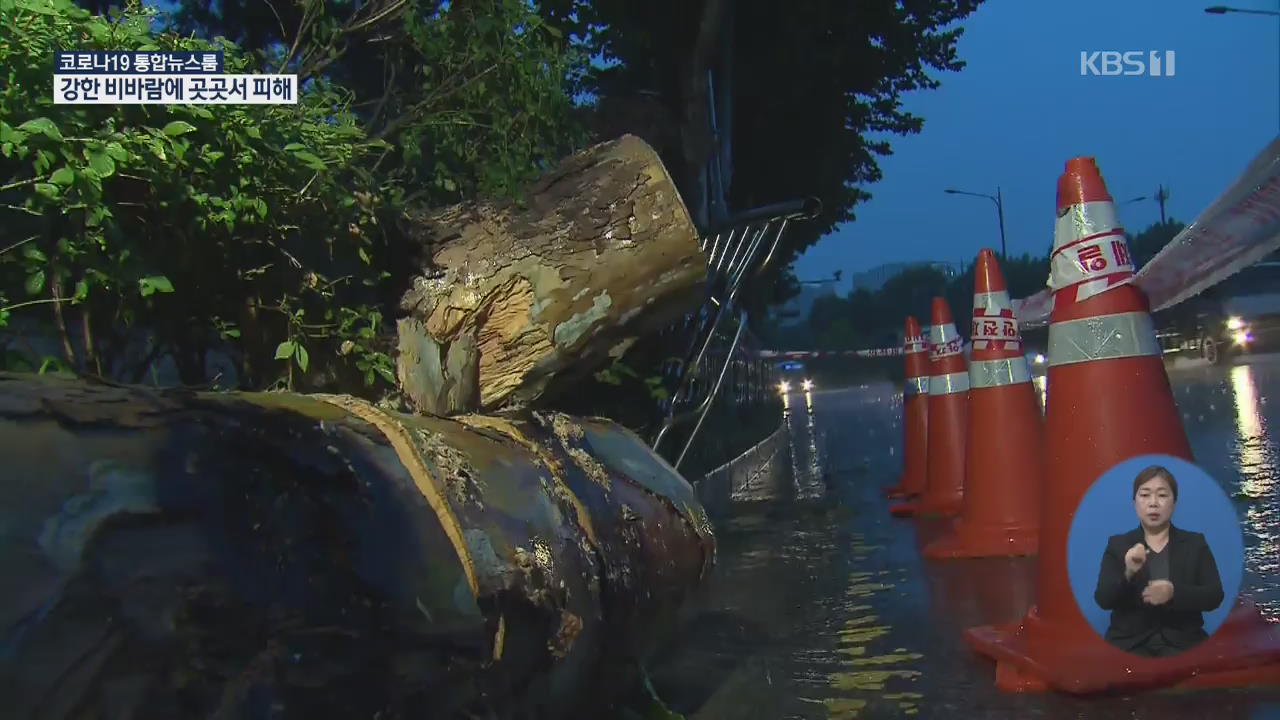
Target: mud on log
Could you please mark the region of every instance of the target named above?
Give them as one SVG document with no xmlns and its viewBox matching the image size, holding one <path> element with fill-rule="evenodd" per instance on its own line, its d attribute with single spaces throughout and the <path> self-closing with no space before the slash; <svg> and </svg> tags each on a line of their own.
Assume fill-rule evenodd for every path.
<svg viewBox="0 0 1280 720">
<path fill-rule="evenodd" d="M 0 599 L 4 654 L 0 659 L 0 692 L 9 718 L 171 720 L 175 718 L 536 718 L 569 716 L 607 690 L 617 661 L 644 654 L 713 562 L 715 540 L 689 485 L 632 433 L 608 422 L 551 415 L 432 417 L 388 413 L 348 396 L 166 392 L 44 377 L 0 374 L 0 564 L 5 590 Z"/>
<path fill-rule="evenodd" d="M 656 152 L 636 136 L 625 136 L 572 155 L 528 190 L 521 202 L 505 204 L 467 203 L 410 218 L 418 240 L 429 251 L 431 271 L 417 278 L 400 303 L 407 316 L 399 320 L 398 374 L 402 391 L 419 411 L 443 415 L 528 403 L 558 394 L 610 356 L 618 357 L 641 335 L 664 326 L 696 304 L 707 269 L 691 217 Z"/>
</svg>

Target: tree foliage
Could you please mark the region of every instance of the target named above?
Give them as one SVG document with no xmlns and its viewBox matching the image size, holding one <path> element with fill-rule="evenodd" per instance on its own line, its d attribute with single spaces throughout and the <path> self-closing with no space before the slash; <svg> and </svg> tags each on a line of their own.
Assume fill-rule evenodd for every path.
<svg viewBox="0 0 1280 720">
<path fill-rule="evenodd" d="M 772 272 L 742 293 L 755 309 L 786 299 L 797 286 L 788 261 L 840 222 L 850 221 L 880 172 L 875 159 L 889 152 L 888 138 L 920 131 L 923 121 L 901 107 L 905 93 L 937 86 L 933 71 L 957 71 L 955 22 L 975 10 L 980 0 L 887 0 L 802 3 L 782 10 L 764 3 L 593 0 L 481 0 L 303 0 L 292 2 L 179 0 L 169 20 L 133 5 L 106 18 L 79 11 L 70 0 L 0 0 L 0 54 L 11 76 L 2 90 L 5 154 L 0 161 L 0 206 L 12 235 L 0 245 L 0 303 L 22 343 L 0 335 L 10 350 L 53 327 L 56 353 L 20 348 L 33 366 L 52 353 L 72 367 L 126 380 L 140 380 L 161 357 L 172 360 L 183 382 L 198 385 L 221 373 L 223 386 L 331 388 L 392 381 L 386 338 L 396 301 L 419 262 L 401 229 L 411 205 L 437 206 L 487 194 L 506 195 L 585 140 L 581 98 L 593 98 L 590 122 L 608 137 L 634 130 L 657 146 L 684 192 L 691 192 L 710 145 L 705 70 L 715 65 L 733 100 L 733 120 L 721 119 L 734 147 L 730 201 L 736 210 L 813 195 L 822 199 L 826 214 L 815 223 L 793 224 Z M 55 48 L 151 48 L 225 48 L 233 71 L 297 73 L 306 83 L 298 106 L 52 107 L 47 60 Z M 829 332 L 831 343 L 861 342 L 858 320 L 846 320 Z M 651 368 L 637 359 L 633 382 L 640 383 Z M 214 356 L 230 358 L 229 367 L 212 367 Z M 108 3 L 79 0 L 100 10 Z"/>
<path fill-rule="evenodd" d="M 1135 236 L 1127 235 L 1127 239 L 1133 260 L 1136 267 L 1140 268 L 1145 265 L 1179 233 L 1186 227 L 1183 223 L 1170 218 L 1167 222 L 1153 224 Z"/>
<path fill-rule="evenodd" d="M 439 0 L 307 0 L 295 3 L 272 3 L 259 0 L 223 0 L 215 5 L 204 0 L 180 0 L 175 17 L 177 30 L 206 37 L 225 37 L 237 43 L 266 67 L 298 73 L 301 78 L 324 77 L 350 91 L 353 111 L 371 136 L 392 142 L 396 151 L 380 159 L 382 169 L 416 190 L 410 197 L 434 203 L 455 201 L 481 194 L 511 194 L 548 164 L 582 143 L 570 90 L 586 61 L 525 0 L 490 0 L 462 3 Z"/>
<path fill-rule="evenodd" d="M 922 265 L 909 268 L 891 278 L 874 293 L 860 288 L 846 297 L 824 297 L 815 302 L 806 323 L 788 329 L 775 326 L 765 329 L 765 337 L 771 342 L 787 349 L 841 350 L 891 346 L 898 341 L 905 317 L 913 314 L 923 326 L 929 324 L 932 298 L 938 296 L 946 298 L 961 334 L 968 334 L 964 319 L 971 315 L 974 286 L 974 265 L 950 277 L 931 265 Z M 1012 298 L 1026 298 L 1047 287 L 1049 257 L 1025 254 L 1001 261 L 1001 269 Z M 1181 222 L 1171 220 L 1151 225 L 1136 235 L 1127 234 L 1126 238 L 1137 269 L 1143 267 L 1186 226 Z"/>
<path fill-rule="evenodd" d="M 417 250 L 406 246 L 401 226 L 408 202 L 441 203 L 480 193 L 509 192 L 575 137 L 556 44 L 508 26 L 536 18 L 518 1 L 429 17 L 404 9 L 381 20 L 402 22 L 404 57 L 453 74 L 449 87 L 418 76 L 416 93 L 397 94 L 390 121 L 360 104 L 360 95 L 334 81 L 317 57 L 328 57 L 360 10 L 341 22 L 313 20 L 315 37 L 301 32 L 292 63 L 313 68 L 296 106 L 53 106 L 49 60 L 57 49 L 182 50 L 225 49 L 228 72 L 272 71 L 267 51 L 247 53 L 227 41 L 155 30 L 156 12 L 134 5 L 108 19 L 76 7 L 68 0 L 0 0 L 0 63 L 8 74 L 0 93 L 0 206 L 7 240 L 0 243 L 0 324 L 12 323 L 3 342 L 37 364 L 46 328 L 52 327 L 61 361 L 78 370 L 139 382 L 161 357 L 171 359 L 182 382 L 199 385 L 222 372 L 222 385 L 367 388 L 394 381 L 385 335 L 388 315 L 410 278 Z M 230 367 L 213 367 L 214 354 L 230 359 Z"/>
<path fill-rule="evenodd" d="M 905 317 L 912 314 L 923 326 L 930 323 L 933 297 L 945 297 L 962 334 L 968 334 L 965 318 L 971 316 L 974 287 L 974 267 L 969 265 L 964 271 L 949 276 L 932 265 L 921 265 L 908 268 L 887 280 L 883 286 L 873 292 L 863 289 L 853 291 L 846 297 L 827 297 L 816 301 L 802 330 L 784 331 L 773 327 L 765 335 L 771 342 L 783 341 L 788 349 L 844 350 L 894 346 L 900 340 Z M 1007 258 L 1001 265 L 1011 296 L 1017 298 L 1030 296 L 1045 287 L 1048 269 L 1048 257 L 1023 256 Z"/>
<path fill-rule="evenodd" d="M 684 141 L 677 145 L 655 143 L 689 195 L 696 178 L 691 177 L 709 150 L 688 124 L 703 122 L 707 100 L 695 79 L 716 63 L 708 40 L 732 46 L 731 59 L 717 66 L 732 85 L 732 179 L 729 202 L 737 211 L 814 195 L 824 202 L 824 215 L 815 222 L 794 225 L 786 237 L 775 268 L 785 268 L 793 258 L 841 223 L 856 220 L 855 206 L 871 197 L 867 187 L 882 177 L 876 158 L 890 154 L 890 137 L 920 132 L 924 119 L 903 109 L 904 94 L 940 85 L 930 71 L 956 71 L 964 67 L 955 52 L 962 30 L 953 24 L 973 12 L 982 0 L 821 0 L 779 6 L 771 3 L 712 0 L 547 0 L 539 5 L 553 22 L 564 25 L 592 55 L 604 60 L 583 77 L 583 89 L 606 99 L 653 93 L 665 108 L 669 122 L 681 128 Z M 750 289 L 757 308 L 788 296 L 795 286 L 777 269 Z"/>
</svg>

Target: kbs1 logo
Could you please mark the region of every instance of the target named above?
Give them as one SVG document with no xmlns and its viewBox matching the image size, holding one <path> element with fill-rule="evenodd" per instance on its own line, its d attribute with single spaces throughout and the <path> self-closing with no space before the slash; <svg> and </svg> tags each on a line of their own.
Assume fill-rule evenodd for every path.
<svg viewBox="0 0 1280 720">
<path fill-rule="evenodd" d="M 1175 75 L 1175 53 L 1172 49 L 1164 51 L 1080 51 L 1080 72 L 1082 76 L 1090 75 L 1113 76 L 1124 75 L 1128 76 L 1143 75 L 1155 77 L 1171 77 Z"/>
</svg>

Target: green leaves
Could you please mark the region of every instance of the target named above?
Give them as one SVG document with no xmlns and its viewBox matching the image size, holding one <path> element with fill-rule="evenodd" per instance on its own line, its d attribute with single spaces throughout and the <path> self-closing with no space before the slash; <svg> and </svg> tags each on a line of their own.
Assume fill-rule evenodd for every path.
<svg viewBox="0 0 1280 720">
<path fill-rule="evenodd" d="M 406 279 L 412 267 L 388 262 L 401 228 L 378 219 L 399 216 L 410 190 L 427 205 L 485 190 L 510 190 L 569 145 L 563 120 L 573 102 L 563 93 L 564 57 L 552 44 L 554 32 L 531 32 L 512 43 L 512 27 L 537 28 L 536 13 L 524 0 L 501 0 L 480 13 L 487 25 L 472 28 L 459 13 L 396 18 L 388 29 L 404 35 L 414 64 L 401 67 L 387 109 L 409 114 L 401 130 L 374 141 L 352 101 L 381 95 L 382 73 L 349 74 L 345 55 L 333 57 L 338 76 L 361 84 L 357 94 L 322 78 L 308 84 L 294 106 L 65 107 L 48 102 L 48 84 L 11 81 L 0 94 L 0 185 L 19 183 L 6 194 L 5 235 L 40 239 L 0 258 L 0 308 L 18 305 L 56 285 L 70 303 L 92 301 L 128 332 L 190 326 L 192 337 L 216 337 L 220 347 L 285 360 L 273 369 L 309 372 L 311 350 L 328 362 L 352 364 L 368 385 L 396 382 L 394 365 L 382 342 L 381 295 L 388 284 Z M 155 12 L 130 3 L 115 21 L 74 10 L 74 0 L 0 0 L 0 63 L 12 79 L 48 77 L 49 57 L 58 49 L 201 50 L 213 47 L 206 40 L 174 33 L 158 34 Z M 253 51 L 227 47 L 226 62 L 230 72 L 262 72 Z M 319 4 L 319 27 L 337 26 L 338 14 L 352 12 L 350 3 Z M 332 58 L 322 31 L 298 53 Z M 219 318 L 243 318 L 249 300 L 260 322 L 240 329 Z M 39 304 L 13 312 L 51 315 Z"/>
<path fill-rule="evenodd" d="M 33 296 L 38 295 L 42 292 L 45 286 L 46 278 L 46 273 L 43 269 L 35 272 L 28 276 L 25 283 L 25 289 L 28 294 Z"/>
<path fill-rule="evenodd" d="M 18 130 L 24 131 L 30 134 L 41 134 L 50 139 L 56 141 L 62 141 L 63 137 L 57 125 L 51 119 L 44 117 L 39 117 L 27 121 L 18 126 Z"/>
<path fill-rule="evenodd" d="M 301 161 L 309 168 L 319 171 L 323 171 L 328 168 L 323 161 L 317 156 L 312 153 L 305 151 L 295 151 L 294 156 Z"/>
<path fill-rule="evenodd" d="M 275 359 L 282 360 L 286 360 L 293 359 L 299 368 L 304 372 L 308 371 L 309 363 L 309 354 L 306 348 L 301 344 L 294 341 L 285 341 L 278 345 L 275 352 Z"/>
<path fill-rule="evenodd" d="M 141 297 L 147 297 L 157 293 L 174 293 L 174 288 L 167 276 L 159 275 L 140 278 L 138 281 L 139 290 Z"/>
<path fill-rule="evenodd" d="M 62 10 L 51 0 L 17 0 L 16 5 L 17 9 L 25 10 L 31 12 L 43 15 L 54 16 L 61 14 Z"/>
<path fill-rule="evenodd" d="M 0 142 L 10 144 L 23 142 L 27 138 L 27 133 L 18 130 L 14 128 L 6 122 L 0 121 Z"/>
<path fill-rule="evenodd" d="M 106 144 L 104 150 L 109 157 L 118 162 L 124 163 L 130 158 L 130 153 L 118 142 L 113 141 Z"/>
<path fill-rule="evenodd" d="M 115 173 L 116 165 L 112 157 L 104 150 L 86 150 L 84 154 L 88 162 L 89 167 L 95 171 L 102 179 L 110 176 Z"/>
<path fill-rule="evenodd" d="M 188 122 L 180 120 L 175 120 L 165 125 L 162 131 L 165 136 L 172 137 L 177 137 L 194 131 L 198 128 Z"/>
</svg>

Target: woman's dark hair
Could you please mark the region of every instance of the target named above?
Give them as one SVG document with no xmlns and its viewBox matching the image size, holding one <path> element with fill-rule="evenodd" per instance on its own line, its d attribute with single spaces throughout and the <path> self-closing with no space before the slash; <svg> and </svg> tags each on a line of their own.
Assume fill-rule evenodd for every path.
<svg viewBox="0 0 1280 720">
<path fill-rule="evenodd" d="M 1175 503 L 1178 497 L 1178 485 L 1176 480 L 1170 471 L 1165 467 L 1158 465 L 1153 465 L 1144 469 L 1138 473 L 1133 482 L 1133 491 L 1132 496 L 1136 498 L 1139 488 L 1148 481 L 1156 477 L 1163 477 L 1166 481 L 1171 491 Z"/>
</svg>

